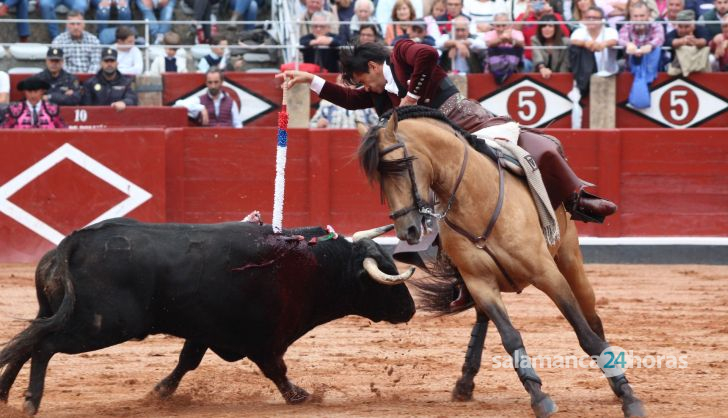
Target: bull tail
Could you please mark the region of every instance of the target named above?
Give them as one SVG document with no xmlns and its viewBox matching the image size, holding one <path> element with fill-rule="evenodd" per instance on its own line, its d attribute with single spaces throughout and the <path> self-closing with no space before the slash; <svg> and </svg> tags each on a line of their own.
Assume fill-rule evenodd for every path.
<svg viewBox="0 0 728 418">
<path fill-rule="evenodd" d="M 56 264 L 59 268 L 59 275 L 64 291 L 62 301 L 57 311 L 49 317 L 38 317 L 31 321 L 29 326 L 10 340 L 0 352 L 0 369 L 4 368 L 7 364 L 15 362 L 27 356 L 42 339 L 52 333 L 59 330 L 67 323 L 73 312 L 76 299 L 75 291 L 69 266 L 69 261 L 72 254 L 76 250 L 78 240 L 71 235 L 62 241 L 55 254 Z M 39 288 L 39 294 L 43 291 Z"/>
</svg>

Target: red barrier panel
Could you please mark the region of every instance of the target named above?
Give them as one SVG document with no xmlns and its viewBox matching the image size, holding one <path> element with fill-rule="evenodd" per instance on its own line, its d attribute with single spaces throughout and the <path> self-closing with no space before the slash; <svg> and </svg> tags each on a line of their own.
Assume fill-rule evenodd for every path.
<svg viewBox="0 0 728 418">
<path fill-rule="evenodd" d="M 76 229 L 102 218 L 127 215 L 150 221 L 164 221 L 165 195 L 164 130 L 129 130 L 80 132 L 67 130 L 43 131 L 24 131 L 4 130 L 0 138 L 0 250 L 0 260 L 19 262 L 35 261 L 65 235 Z"/>
<path fill-rule="evenodd" d="M 573 76 L 569 73 L 555 73 L 547 80 L 535 73 L 525 73 L 511 75 L 504 84 L 498 85 L 491 74 L 468 74 L 468 97 L 478 101 L 487 109 L 497 115 L 509 115 L 522 125 L 532 127 L 571 128 L 570 115 L 573 105 L 567 95 L 573 86 Z M 588 127 L 588 99 L 582 100 L 583 114 L 582 126 Z"/>
<path fill-rule="evenodd" d="M 628 105 L 628 99 L 633 80 L 632 73 L 620 73 L 617 80 L 617 102 L 616 127 L 667 127 L 671 128 L 706 127 L 728 127 L 728 97 L 726 87 L 728 83 L 728 73 L 692 73 L 689 78 L 680 78 L 671 77 L 664 73 L 659 74 L 655 81 L 650 85 L 651 105 L 648 109 L 635 109 Z"/>
<path fill-rule="evenodd" d="M 225 74 L 225 81 L 222 88 L 238 103 L 245 126 L 277 126 L 277 114 L 282 98 L 282 92 L 279 81 L 274 78 L 273 74 L 254 74 L 230 72 Z M 175 101 L 193 96 L 202 94 L 206 89 L 205 82 L 205 74 L 193 73 L 180 74 L 174 73 L 164 73 L 163 78 L 163 104 L 168 105 L 173 105 Z"/>
<path fill-rule="evenodd" d="M 118 112 L 109 106 L 83 106 L 79 107 L 61 107 L 61 116 L 68 127 L 72 129 L 97 129 L 113 127 L 157 127 L 161 128 L 172 127 L 183 127 L 188 125 L 187 111 L 183 108 L 129 106 L 123 112 Z"/>
<path fill-rule="evenodd" d="M 215 129 L 179 128 L 163 130 L 52 131 L 44 132 L 4 131 L 0 141 L 0 219 L 0 261 L 34 261 L 65 233 L 85 225 L 113 207 L 117 216 L 123 212 L 145 221 L 192 222 L 237 221 L 254 209 L 261 210 L 266 221 L 271 221 L 275 169 L 276 135 L 275 128 Z M 617 202 L 620 210 L 603 225 L 577 224 L 582 235 L 603 236 L 728 236 L 728 140 L 728 129 L 653 130 L 635 129 L 594 131 L 553 129 L 548 131 L 560 138 L 577 175 L 598 185 L 593 191 Z M 368 185 L 354 155 L 360 139 L 354 130 L 319 130 L 290 129 L 283 225 L 294 226 L 331 224 L 344 234 L 389 222 L 387 208 L 380 204 L 378 189 Z M 128 183 L 130 182 L 154 196 L 146 201 L 115 206 L 133 196 L 141 200 L 145 195 Z M 105 184 L 113 180 L 115 188 Z"/>
</svg>

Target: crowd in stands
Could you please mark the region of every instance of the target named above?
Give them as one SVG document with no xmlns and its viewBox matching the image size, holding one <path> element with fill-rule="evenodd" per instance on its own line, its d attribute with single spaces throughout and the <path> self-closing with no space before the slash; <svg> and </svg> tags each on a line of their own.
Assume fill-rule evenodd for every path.
<svg viewBox="0 0 728 418">
<path fill-rule="evenodd" d="M 625 70 L 636 75 L 630 102 L 638 109 L 645 98 L 646 86 L 662 71 L 674 76 L 686 76 L 695 72 L 728 71 L 728 0 L 328 0 L 300 0 L 296 2 L 301 60 L 324 72 L 339 72 L 338 48 L 357 43 L 377 42 L 392 46 L 405 38 L 430 45 L 440 50 L 440 64 L 451 73 L 490 73 L 501 83 L 515 72 L 531 72 L 548 80 L 554 73 L 573 73 L 578 94 L 586 95 L 591 74 L 611 75 Z M 173 0 L 38 0 L 39 14 L 46 19 L 56 19 L 56 7 L 63 4 L 68 10 L 64 31 L 52 22 L 46 26 L 51 39 L 44 71 L 35 77 L 42 82 L 23 86 L 24 94 L 39 86 L 46 87 L 41 100 L 55 105 L 100 104 L 111 106 L 120 111 L 138 102 L 132 88 L 136 75 L 194 71 L 222 76 L 219 71 L 240 69 L 230 57 L 230 47 L 239 43 L 215 25 L 197 23 L 211 19 L 211 12 L 219 0 L 184 0 L 194 13 L 190 22 L 196 42 L 209 44 L 210 53 L 191 63 L 181 37 L 169 23 L 177 3 Z M 85 15 L 100 20 L 131 20 L 133 7 L 150 22 L 150 42 L 164 47 L 164 55 L 155 57 L 147 69 L 139 45 L 141 39 L 132 24 L 95 24 L 93 33 L 87 29 Z M 240 20 L 255 21 L 267 0 L 230 0 L 225 4 L 233 34 L 254 31 L 256 24 L 234 22 Z M 0 0 L 0 17 L 14 12 L 21 20 L 28 17 L 28 0 Z M 0 103 L 7 103 L 10 87 L 7 74 L 0 72 Z M 31 35 L 28 22 L 17 23 L 18 40 L 26 43 Z M 189 105 L 201 122 L 216 119 L 199 108 L 206 103 Z M 217 109 L 224 96 L 217 97 L 209 85 L 212 108 Z M 94 75 L 81 85 L 74 75 L 81 73 Z M 36 105 L 28 102 L 27 110 Z"/>
</svg>

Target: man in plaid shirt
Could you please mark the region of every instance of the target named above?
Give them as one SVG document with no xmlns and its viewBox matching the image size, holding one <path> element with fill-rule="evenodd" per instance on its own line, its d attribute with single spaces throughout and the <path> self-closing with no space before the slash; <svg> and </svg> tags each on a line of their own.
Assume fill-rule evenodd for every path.
<svg viewBox="0 0 728 418">
<path fill-rule="evenodd" d="M 52 47 L 63 48 L 65 61 L 64 68 L 71 73 L 95 73 L 99 71 L 100 67 L 100 43 L 97 37 L 84 30 L 85 24 L 83 15 L 79 12 L 75 11 L 70 11 L 67 16 L 67 30 L 55 37 L 52 42 Z"/>
<path fill-rule="evenodd" d="M 639 1 L 630 7 L 630 21 L 646 22 L 626 24 L 619 30 L 619 45 L 625 47 L 625 51 L 628 55 L 638 57 L 648 54 L 654 50 L 661 48 L 664 42 L 664 31 L 663 26 L 653 21 L 651 23 L 650 13 L 646 3 Z"/>
</svg>

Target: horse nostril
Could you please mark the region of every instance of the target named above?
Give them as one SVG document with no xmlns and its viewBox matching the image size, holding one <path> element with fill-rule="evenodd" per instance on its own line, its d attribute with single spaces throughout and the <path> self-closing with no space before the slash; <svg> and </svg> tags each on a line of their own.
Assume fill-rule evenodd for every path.
<svg viewBox="0 0 728 418">
<path fill-rule="evenodd" d="M 413 225 L 408 228 L 407 233 L 408 237 L 414 239 L 419 237 L 419 234 L 416 226 Z"/>
</svg>

